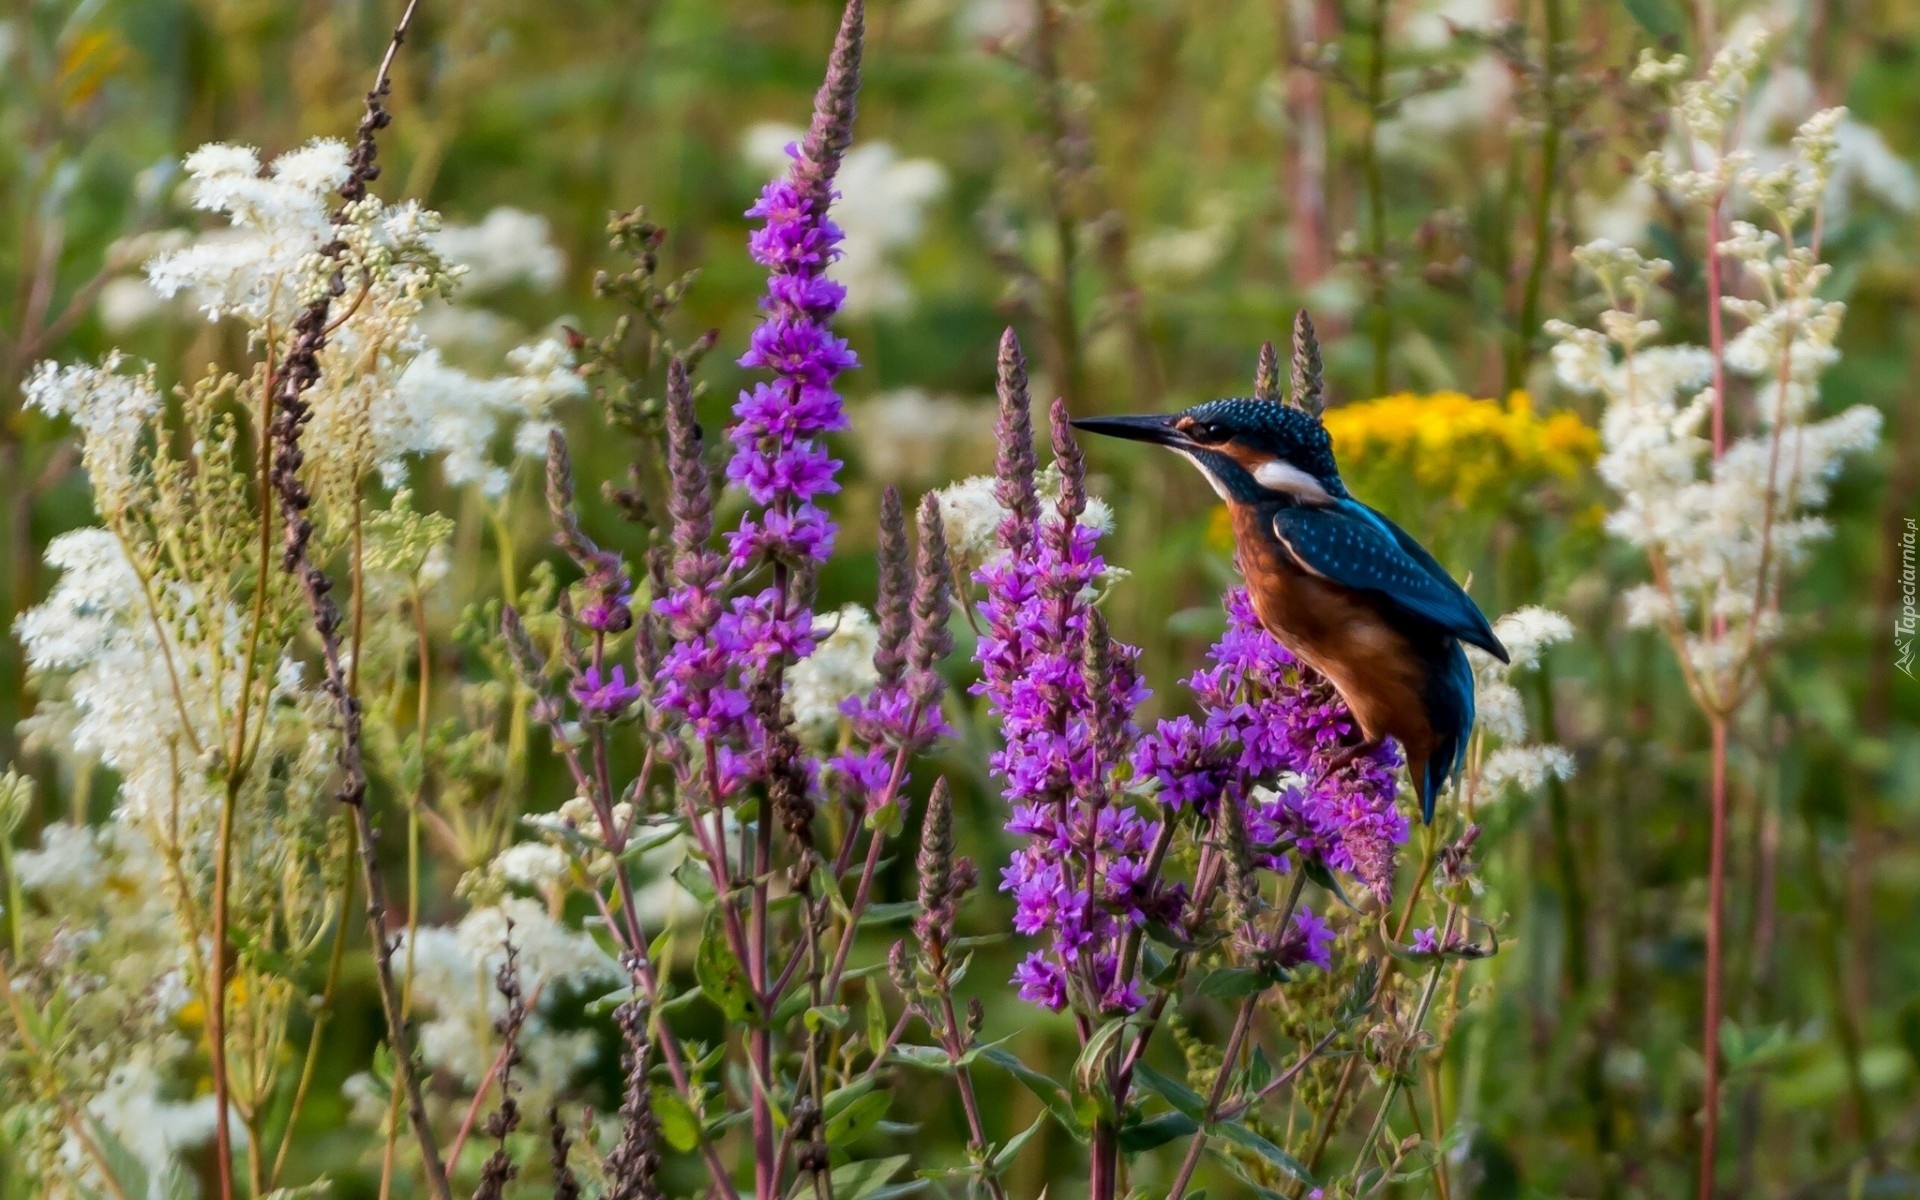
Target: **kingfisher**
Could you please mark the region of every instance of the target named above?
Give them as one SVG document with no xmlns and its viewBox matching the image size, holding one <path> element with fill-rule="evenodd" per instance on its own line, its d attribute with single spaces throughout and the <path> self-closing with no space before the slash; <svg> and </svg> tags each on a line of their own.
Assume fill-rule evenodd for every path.
<svg viewBox="0 0 1920 1200">
<path fill-rule="evenodd" d="M 1237 563 L 1262 626 L 1292 654 L 1326 678 L 1353 713 L 1363 739 L 1339 751 L 1335 762 L 1347 762 L 1391 737 L 1400 745 L 1425 823 L 1432 820 L 1437 795 L 1463 762 L 1475 715 L 1473 675 L 1461 644 L 1476 646 L 1506 663 L 1509 656 L 1476 603 L 1421 544 L 1386 516 L 1350 495 L 1341 480 L 1329 433 L 1321 419 L 1320 354 L 1305 312 L 1295 322 L 1292 402 L 1280 399 L 1272 346 L 1264 347 L 1257 397 L 1217 399 L 1171 414 L 1084 418 L 1072 423 L 1083 431 L 1159 445 L 1182 455 L 1202 472 L 1231 513 Z"/>
</svg>

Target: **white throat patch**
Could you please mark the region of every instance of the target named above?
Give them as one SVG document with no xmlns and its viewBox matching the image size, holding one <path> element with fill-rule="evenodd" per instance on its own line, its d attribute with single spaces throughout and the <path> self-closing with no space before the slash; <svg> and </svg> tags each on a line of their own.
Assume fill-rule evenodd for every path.
<svg viewBox="0 0 1920 1200">
<path fill-rule="evenodd" d="M 1204 464 L 1197 455 L 1183 448 L 1175 447 L 1176 451 L 1194 465 L 1207 480 L 1217 494 L 1223 501 L 1230 499 L 1229 494 L 1224 486 Z"/>
<path fill-rule="evenodd" d="M 1252 472 L 1255 481 L 1266 490 L 1285 494 L 1302 503 L 1313 505 L 1327 505 L 1333 503 L 1333 498 L 1314 476 L 1286 461 L 1277 458 L 1267 460 Z"/>
</svg>

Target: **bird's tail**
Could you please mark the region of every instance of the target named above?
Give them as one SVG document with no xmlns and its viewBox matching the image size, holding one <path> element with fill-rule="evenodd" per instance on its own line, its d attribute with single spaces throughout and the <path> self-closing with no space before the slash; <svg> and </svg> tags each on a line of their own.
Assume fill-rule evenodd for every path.
<svg viewBox="0 0 1920 1200">
<path fill-rule="evenodd" d="M 1438 679 L 1441 703 L 1435 706 L 1434 712 L 1452 717 L 1450 721 L 1436 721 L 1434 749 L 1424 761 L 1408 760 L 1409 776 L 1420 796 L 1423 823 L 1431 823 L 1438 795 L 1448 781 L 1462 766 L 1475 718 L 1474 683 L 1471 668 L 1458 642 L 1449 645 L 1450 652 Z"/>
<path fill-rule="evenodd" d="M 1424 761 L 1409 760 L 1409 774 L 1419 796 L 1423 823 L 1431 824 L 1438 796 L 1456 767 L 1461 745 L 1454 738 L 1446 738 L 1441 741 L 1430 756 Z"/>
</svg>

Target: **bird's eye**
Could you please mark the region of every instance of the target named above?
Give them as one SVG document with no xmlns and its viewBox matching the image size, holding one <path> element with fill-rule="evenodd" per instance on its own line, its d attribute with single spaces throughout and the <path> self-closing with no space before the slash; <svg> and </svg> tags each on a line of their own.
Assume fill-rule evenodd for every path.
<svg viewBox="0 0 1920 1200">
<path fill-rule="evenodd" d="M 1202 444 L 1216 444 L 1227 440 L 1227 432 L 1220 426 L 1212 422 L 1196 421 L 1187 427 L 1186 432 L 1191 439 Z"/>
</svg>

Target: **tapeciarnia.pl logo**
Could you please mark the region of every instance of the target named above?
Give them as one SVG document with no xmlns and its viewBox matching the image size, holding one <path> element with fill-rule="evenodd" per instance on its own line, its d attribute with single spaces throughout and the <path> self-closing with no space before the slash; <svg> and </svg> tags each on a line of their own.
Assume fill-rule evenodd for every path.
<svg viewBox="0 0 1920 1200">
<path fill-rule="evenodd" d="M 1916 573 L 1916 519 L 1906 517 L 1901 540 L 1901 570 L 1899 576 L 1900 606 L 1896 614 L 1895 633 L 1896 667 L 1911 679 L 1915 678 L 1915 632 L 1920 625 L 1920 587 Z"/>
</svg>

